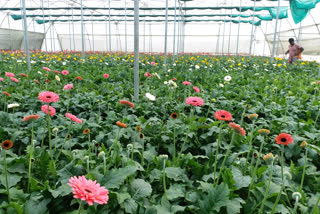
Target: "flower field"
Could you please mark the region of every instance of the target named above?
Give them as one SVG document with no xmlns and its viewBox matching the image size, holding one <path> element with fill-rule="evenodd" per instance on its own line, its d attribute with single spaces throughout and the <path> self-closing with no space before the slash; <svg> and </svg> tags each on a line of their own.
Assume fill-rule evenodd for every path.
<svg viewBox="0 0 320 214">
<path fill-rule="evenodd" d="M 24 54 L 5 52 L 0 63 L 0 132 L 2 149 L 0 159 L 0 213 L 22 213 L 31 214 L 54 213 L 130 213 L 135 214 L 206 213 L 248 214 L 276 213 L 289 214 L 293 213 L 314 214 L 319 213 L 320 189 L 320 125 L 319 64 L 315 62 L 301 61 L 296 65 L 288 65 L 285 59 L 277 58 L 272 64 L 269 58 L 255 57 L 206 56 L 184 55 L 174 60 L 169 56 L 168 71 L 163 72 L 163 55 L 140 55 L 140 100 L 133 99 L 133 55 L 94 53 L 88 53 L 84 61 L 78 53 L 61 52 L 52 54 L 37 52 L 31 54 L 32 71 L 28 73 Z"/>
</svg>

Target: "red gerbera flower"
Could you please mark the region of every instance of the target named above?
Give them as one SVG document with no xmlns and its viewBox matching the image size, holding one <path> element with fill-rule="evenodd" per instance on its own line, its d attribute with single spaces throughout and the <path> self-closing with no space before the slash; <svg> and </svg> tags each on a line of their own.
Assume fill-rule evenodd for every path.
<svg viewBox="0 0 320 214">
<path fill-rule="evenodd" d="M 78 118 L 74 115 L 70 113 L 67 113 L 64 115 L 73 121 L 76 122 L 80 124 L 82 124 L 82 120 Z"/>
<path fill-rule="evenodd" d="M 143 75 L 149 78 L 152 77 L 152 76 L 153 75 L 148 72 L 147 72 Z"/>
<path fill-rule="evenodd" d="M 61 72 L 54 70 L 52 71 L 55 73 L 60 74 Z"/>
<path fill-rule="evenodd" d="M 47 78 L 46 82 L 50 82 L 49 78 L 48 80 Z"/>
<path fill-rule="evenodd" d="M 217 120 L 230 121 L 232 120 L 232 116 L 228 111 L 220 110 L 216 112 L 215 113 L 214 115 Z"/>
<path fill-rule="evenodd" d="M 134 104 L 129 101 L 125 100 L 121 100 L 120 103 L 121 105 L 126 106 L 132 108 L 136 107 L 135 106 Z"/>
<path fill-rule="evenodd" d="M 192 83 L 188 81 L 184 81 L 184 82 L 181 83 L 185 85 L 190 85 Z"/>
<path fill-rule="evenodd" d="M 107 73 L 102 76 L 107 79 L 108 77 L 109 79 L 109 73 L 108 75 Z"/>
<path fill-rule="evenodd" d="M 178 79 L 174 78 L 170 80 L 175 81 Z"/>
<path fill-rule="evenodd" d="M 291 135 L 286 133 L 280 133 L 275 139 L 277 144 L 282 144 L 286 146 L 289 144 L 294 142 L 294 141 Z"/>
<path fill-rule="evenodd" d="M 233 123 L 229 123 L 229 127 L 234 131 L 238 132 L 239 136 L 240 135 L 246 136 L 246 131 L 241 127 L 240 126 L 240 125 Z"/>
<path fill-rule="evenodd" d="M 5 76 L 12 77 L 13 77 L 15 76 L 16 75 L 10 72 L 5 72 Z"/>
<path fill-rule="evenodd" d="M 28 77 L 28 75 L 22 73 L 18 75 L 25 77 Z"/>
<path fill-rule="evenodd" d="M 36 120 L 40 118 L 40 115 L 28 115 L 30 116 L 25 116 L 23 119 L 23 121 Z M 50 112 L 50 109 L 49 110 Z"/>
<path fill-rule="evenodd" d="M 190 105 L 197 106 L 202 106 L 204 102 L 202 98 L 198 97 L 188 97 L 185 102 Z"/>
<path fill-rule="evenodd" d="M 42 92 L 38 95 L 38 99 L 42 101 L 42 102 L 49 103 L 55 102 L 59 101 L 59 95 L 56 94 L 56 93 L 48 91 L 44 92 Z"/>
<path fill-rule="evenodd" d="M 32 80 L 38 84 L 39 84 L 41 83 L 37 80 Z"/>
<path fill-rule="evenodd" d="M 83 176 L 79 176 L 78 178 L 75 176 L 69 179 L 69 181 L 68 185 L 72 187 L 72 190 L 74 195 L 73 197 L 77 199 L 81 199 L 83 201 L 87 201 L 88 205 L 93 205 L 94 202 L 100 204 L 107 204 L 107 203 L 109 199 L 108 194 L 109 194 L 108 190 L 104 187 L 100 187 L 100 184 L 96 181 L 88 180 Z"/>
<path fill-rule="evenodd" d="M 54 116 L 56 113 L 56 111 L 54 107 L 50 106 L 49 107 L 49 114 L 50 116 Z M 47 105 L 43 105 L 41 108 L 42 111 L 46 114 L 48 114 L 48 106 Z"/>
<path fill-rule="evenodd" d="M 194 86 L 193 88 L 196 93 L 200 93 L 200 89 L 198 87 Z"/>
<path fill-rule="evenodd" d="M 78 80 L 82 80 L 82 77 L 80 76 L 78 76 L 74 79 Z"/>
<path fill-rule="evenodd" d="M 2 93 L 8 96 L 10 96 L 12 95 L 7 92 L 4 92 Z"/>
</svg>

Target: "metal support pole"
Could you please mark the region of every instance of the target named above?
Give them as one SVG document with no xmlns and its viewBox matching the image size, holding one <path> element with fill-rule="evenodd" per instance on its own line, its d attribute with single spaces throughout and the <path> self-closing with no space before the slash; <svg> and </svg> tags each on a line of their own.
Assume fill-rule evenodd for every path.
<svg viewBox="0 0 320 214">
<path fill-rule="evenodd" d="M 164 70 L 166 73 L 167 69 L 167 35 L 168 25 L 167 27 L 168 23 L 168 0 L 166 0 L 166 5 L 165 20 L 165 35 L 164 54 L 165 52 L 164 61 Z"/>
<path fill-rule="evenodd" d="M 69 47 L 71 52 L 72 48 L 72 40 L 71 37 L 72 39 L 71 34 L 71 26 L 70 17 L 68 17 L 69 32 Z"/>
<path fill-rule="evenodd" d="M 83 0 L 80 0 L 81 12 L 81 31 L 82 47 L 82 58 L 85 59 L 85 45 L 84 36 L 84 32 L 83 17 Z"/>
<path fill-rule="evenodd" d="M 149 24 L 149 52 L 151 55 L 152 51 L 152 35 L 151 24 Z"/>
<path fill-rule="evenodd" d="M 50 26 L 50 42 L 51 46 L 50 49 L 51 47 L 51 52 L 53 52 L 53 40 L 52 25 L 54 23 L 51 22 L 50 13 L 48 10 L 48 15 Z M 49 7 L 49 0 L 48 1 L 47 7 Z"/>
<path fill-rule="evenodd" d="M 10 43 L 10 50 L 12 51 L 13 50 L 12 45 L 13 45 L 12 40 L 12 34 L 10 22 L 10 13 L 8 13 L 8 25 L 9 29 Z"/>
<path fill-rule="evenodd" d="M 277 57 L 279 54 L 279 50 L 280 36 L 280 32 L 282 21 L 281 19 L 280 21 L 278 34 L 277 47 L 276 53 Z"/>
<path fill-rule="evenodd" d="M 274 34 L 273 45 L 272 51 L 271 62 L 272 63 L 274 59 L 275 49 L 275 43 L 277 30 L 278 26 L 278 22 L 280 10 L 280 0 L 278 0 L 278 5 L 277 10 L 276 21 Z"/>
<path fill-rule="evenodd" d="M 27 55 L 27 62 L 28 70 L 30 73 L 31 69 L 30 56 L 28 42 L 28 33 L 27 28 L 26 11 L 25 0 L 21 0 L 22 4 L 22 9 L 21 7 L 22 11 L 23 20 L 24 32 L 24 48 Z"/>
<path fill-rule="evenodd" d="M 41 0 L 42 13 L 43 17 L 43 23 L 44 37 L 44 41 L 46 53 L 48 53 L 47 47 L 46 32 L 45 24 L 44 19 L 44 7 L 43 0 Z"/>
<path fill-rule="evenodd" d="M 180 48 L 180 34 L 181 28 L 180 30 L 181 26 L 181 22 L 180 24 L 181 19 L 180 10 L 180 3 L 179 6 L 179 11 L 178 26 L 178 30 L 177 34 L 178 32 L 177 39 L 177 57 L 178 59 Z"/>
<path fill-rule="evenodd" d="M 240 27 L 240 21 L 242 9 L 241 2 L 241 0 L 240 1 L 240 10 L 239 19 L 238 28 L 237 43 L 236 54 L 238 57 L 239 53 L 239 41 Z"/>
<path fill-rule="evenodd" d="M 302 22 L 301 20 L 299 27 L 298 39 L 297 43 L 300 44 L 301 42 L 302 26 Z"/>
<path fill-rule="evenodd" d="M 223 27 L 222 40 L 222 49 L 221 52 L 223 56 L 224 53 L 224 44 L 225 30 L 225 25 L 226 17 L 224 18 Z"/>
<path fill-rule="evenodd" d="M 105 51 L 107 52 L 108 46 L 108 25 L 107 18 L 105 18 L 106 24 L 106 30 L 105 28 L 106 32 L 106 39 L 105 37 L 106 41 L 106 47 Z"/>
<path fill-rule="evenodd" d="M 91 15 L 92 23 L 92 51 L 94 52 L 95 51 L 94 42 L 94 25 L 93 18 L 93 14 Z"/>
<path fill-rule="evenodd" d="M 218 35 L 216 47 L 216 52 L 218 56 L 219 54 L 219 50 L 220 36 L 221 25 L 222 24 L 218 23 L 219 26 Z"/>
<path fill-rule="evenodd" d="M 176 47 L 175 41 L 176 37 L 175 39 L 176 35 L 176 0 L 173 1 L 175 1 L 174 12 L 174 27 L 173 42 L 173 64 L 175 61 L 175 45 Z"/>
<path fill-rule="evenodd" d="M 144 28 L 143 33 L 144 31 L 143 39 L 144 37 L 143 46 L 143 53 L 147 52 L 146 51 L 145 46 L 146 46 L 145 41 L 146 43 L 146 26 L 145 28 L 146 24 L 146 21 L 144 21 L 143 24 L 144 24 Z M 145 10 L 144 13 L 145 15 Z"/>
<path fill-rule="evenodd" d="M 256 36 L 257 26 L 255 26 L 254 35 L 253 44 L 253 48 L 252 55 L 255 55 L 256 39 Z"/>
<path fill-rule="evenodd" d="M 230 21 L 229 33 L 228 44 L 228 55 L 230 55 L 230 48 L 231 34 L 232 22 Z M 231 14 L 232 16 L 232 12 L 231 10 Z"/>
<path fill-rule="evenodd" d="M 125 53 L 127 56 L 127 9 L 126 0 L 125 1 Z"/>
<path fill-rule="evenodd" d="M 256 4 L 256 0 L 254 0 L 253 17 L 252 15 L 251 34 L 250 42 L 249 55 L 249 59 L 251 59 L 252 48 L 253 40 L 253 35 L 254 21 L 255 14 Z"/>
<path fill-rule="evenodd" d="M 137 102 L 139 99 L 139 0 L 134 0 L 134 98 Z"/>
<path fill-rule="evenodd" d="M 111 47 L 111 16 L 110 11 L 111 13 L 110 4 L 110 0 L 108 1 L 109 3 L 109 49 L 110 55 L 112 50 Z"/>
<path fill-rule="evenodd" d="M 55 33 L 54 28 L 55 30 L 54 26 L 54 22 L 52 22 L 52 26 L 50 27 L 52 27 L 52 31 L 53 43 L 53 50 L 55 51 L 56 50 L 55 45 L 55 34 L 54 36 Z"/>
<path fill-rule="evenodd" d="M 72 27 L 73 41 L 73 50 L 75 51 L 76 50 L 75 43 L 74 27 L 74 20 L 73 11 L 73 7 L 72 10 Z"/>
</svg>

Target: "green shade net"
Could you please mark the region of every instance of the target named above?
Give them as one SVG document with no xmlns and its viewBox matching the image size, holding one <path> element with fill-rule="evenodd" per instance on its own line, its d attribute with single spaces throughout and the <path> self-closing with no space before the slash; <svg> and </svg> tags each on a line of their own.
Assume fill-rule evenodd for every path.
<svg viewBox="0 0 320 214">
<path fill-rule="evenodd" d="M 260 26 L 261 24 L 261 20 L 257 21 L 240 20 L 184 20 L 184 22 L 223 22 L 242 23 L 247 23 L 252 24 L 256 26 Z M 52 22 L 69 22 L 72 20 L 64 20 L 60 19 L 62 20 L 37 20 L 35 21 L 39 24 L 42 24 Z M 140 20 L 138 21 L 145 22 L 165 22 L 165 20 Z M 102 21 L 106 21 L 106 19 L 92 19 L 88 20 L 82 20 L 85 21 L 95 21 L 93 22 Z M 81 19 L 74 19 L 73 22 L 77 22 L 81 21 Z M 112 20 L 114 23 L 114 21 L 117 22 L 126 21 L 124 20 Z M 174 22 L 174 20 L 168 20 L 168 22 Z M 129 21 L 135 21 L 133 20 L 126 20 Z"/>
<path fill-rule="evenodd" d="M 310 10 L 316 7 L 316 4 L 320 2 L 320 0 L 290 0 L 290 6 L 291 12 L 293 19 L 296 24 L 300 23 L 310 12 Z"/>
<path fill-rule="evenodd" d="M 286 7 L 280 7 L 279 13 L 279 17 L 278 17 L 279 19 L 288 18 L 288 8 Z M 278 8 L 276 7 L 274 8 L 269 8 L 269 12 L 271 16 L 272 16 L 275 20 L 277 16 L 277 12 Z"/>
<path fill-rule="evenodd" d="M 224 17 L 230 17 L 235 18 L 240 16 L 242 18 L 248 18 L 252 17 L 252 15 L 248 15 L 230 14 L 205 14 L 201 15 L 195 14 L 193 15 L 184 15 L 182 16 L 186 18 L 197 17 L 213 17 L 217 16 Z M 57 15 L 42 15 L 38 14 L 40 15 L 25 15 L 30 18 L 39 17 L 72 17 L 72 15 L 66 15 L 67 14 Z M 261 20 L 268 21 L 272 20 L 272 16 L 270 15 L 256 15 L 254 16 L 258 18 Z M 107 17 L 108 15 L 99 14 L 87 15 L 87 14 L 82 16 L 86 17 Z M 139 17 L 165 17 L 165 15 L 157 15 L 152 14 L 148 15 L 139 15 Z M 17 20 L 21 20 L 23 16 L 19 15 L 11 15 L 12 19 Z M 120 15 L 116 14 L 118 15 L 111 15 L 111 17 L 124 17 L 124 15 Z M 134 15 L 127 15 L 127 17 L 134 17 Z M 174 15 L 167 15 L 170 17 L 174 17 Z M 82 15 L 73 15 L 74 16 L 80 16 Z"/>
</svg>

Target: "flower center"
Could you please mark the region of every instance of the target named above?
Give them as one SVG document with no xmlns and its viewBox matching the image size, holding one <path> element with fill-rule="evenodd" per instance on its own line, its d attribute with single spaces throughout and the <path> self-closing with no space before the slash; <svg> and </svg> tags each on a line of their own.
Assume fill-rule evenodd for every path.
<svg viewBox="0 0 320 214">
<path fill-rule="evenodd" d="M 5 147 L 9 147 L 9 143 L 5 143 L 4 146 Z"/>
<path fill-rule="evenodd" d="M 85 188 L 84 191 L 88 193 L 94 193 L 90 190 Z"/>
<path fill-rule="evenodd" d="M 222 118 L 225 118 L 225 115 L 221 115 Z"/>
<path fill-rule="evenodd" d="M 47 95 L 46 97 L 47 99 L 51 99 L 51 96 Z"/>
<path fill-rule="evenodd" d="M 286 142 L 288 140 L 285 138 L 281 138 L 281 142 Z"/>
</svg>

